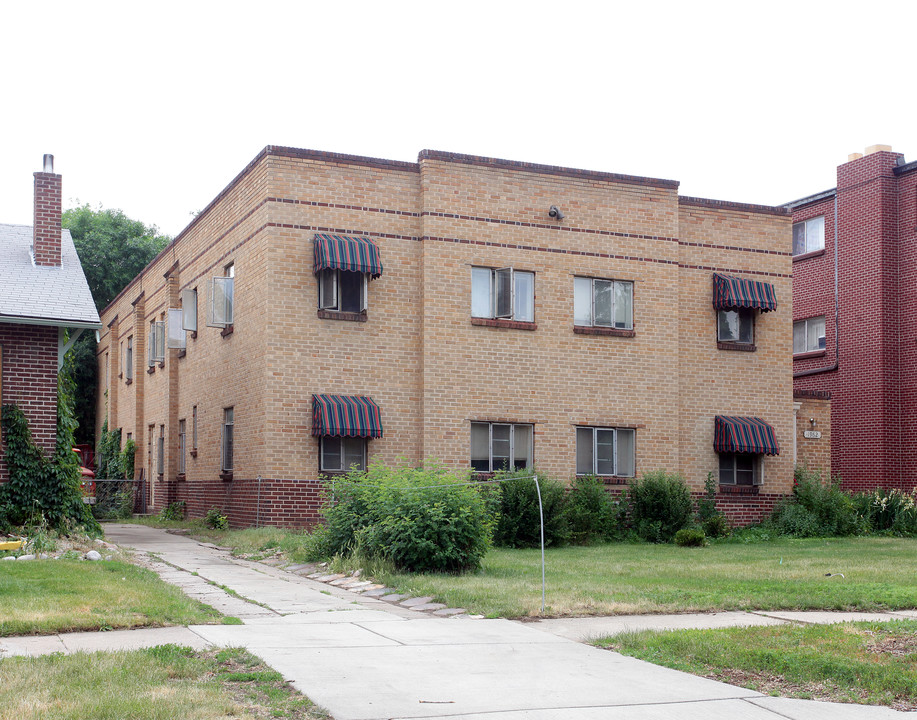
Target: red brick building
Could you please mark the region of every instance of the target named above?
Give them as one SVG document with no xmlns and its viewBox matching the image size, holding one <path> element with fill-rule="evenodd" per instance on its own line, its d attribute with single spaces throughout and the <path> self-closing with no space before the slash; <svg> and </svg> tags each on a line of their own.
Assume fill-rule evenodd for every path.
<svg viewBox="0 0 917 720">
<path fill-rule="evenodd" d="M 793 215 L 793 251 L 794 393 L 798 398 L 831 395 L 831 473 L 841 477 L 845 489 L 856 490 L 884 487 L 912 488 L 917 448 L 917 418 L 914 411 L 917 406 L 917 290 L 917 162 L 905 162 L 903 155 L 879 144 L 852 156 L 837 169 L 837 187 L 787 204 Z"/>
<path fill-rule="evenodd" d="M 0 223 L 0 404 L 17 404 L 27 416 L 34 441 L 47 453 L 53 452 L 56 440 L 57 398 L 57 375 L 67 348 L 64 331 L 69 330 L 69 342 L 75 341 L 79 331 L 100 329 L 101 325 L 69 231 L 61 229 L 61 176 L 53 172 L 53 157 L 46 154 L 44 171 L 34 173 L 35 194 L 34 227 Z M 4 437 L 0 441 L 0 484 L 8 479 Z"/>
</svg>

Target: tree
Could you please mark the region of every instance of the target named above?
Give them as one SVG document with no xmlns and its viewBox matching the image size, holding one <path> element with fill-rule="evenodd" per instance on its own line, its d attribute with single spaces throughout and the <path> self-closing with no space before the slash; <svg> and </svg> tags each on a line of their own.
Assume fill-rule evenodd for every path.
<svg viewBox="0 0 917 720">
<path fill-rule="evenodd" d="M 160 234 L 158 228 L 129 218 L 119 209 L 94 209 L 85 204 L 63 212 L 62 225 L 70 231 L 97 309 L 101 312 L 126 286 L 172 239 L 168 236 Z M 79 425 L 76 435 L 78 442 L 93 443 L 95 420 L 95 398 L 97 383 L 96 346 L 93 334 L 84 332 L 74 346 L 75 415 Z"/>
</svg>

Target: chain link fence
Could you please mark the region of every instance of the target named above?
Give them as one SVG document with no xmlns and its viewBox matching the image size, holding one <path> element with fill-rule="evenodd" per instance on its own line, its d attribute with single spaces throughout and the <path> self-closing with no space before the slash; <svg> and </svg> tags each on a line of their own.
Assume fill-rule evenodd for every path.
<svg viewBox="0 0 917 720">
<path fill-rule="evenodd" d="M 95 493 L 90 502 L 94 517 L 99 520 L 115 520 L 129 518 L 135 512 L 142 512 L 143 498 L 141 480 L 110 479 L 95 479 Z"/>
</svg>

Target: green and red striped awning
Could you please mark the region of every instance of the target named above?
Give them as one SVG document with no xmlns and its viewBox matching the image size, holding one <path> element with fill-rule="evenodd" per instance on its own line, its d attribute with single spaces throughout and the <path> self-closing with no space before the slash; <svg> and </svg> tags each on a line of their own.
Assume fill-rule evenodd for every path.
<svg viewBox="0 0 917 720">
<path fill-rule="evenodd" d="M 714 306 L 717 310 L 758 309 L 764 312 L 776 310 L 777 306 L 776 293 L 772 284 L 713 273 L 714 295 Z"/>
<path fill-rule="evenodd" d="M 312 436 L 351 437 L 382 437 L 383 433 L 380 408 L 370 397 L 359 396 L 317 394 L 313 396 L 313 413 Z"/>
<path fill-rule="evenodd" d="M 314 274 L 328 268 L 370 274 L 373 279 L 381 276 L 383 269 L 380 249 L 373 241 L 367 238 L 327 234 L 316 234 L 314 238 Z"/>
<path fill-rule="evenodd" d="M 772 455 L 779 455 L 779 446 L 772 426 L 758 418 L 752 417 L 718 416 L 715 419 L 714 450 L 719 453 L 748 453 Z"/>
</svg>

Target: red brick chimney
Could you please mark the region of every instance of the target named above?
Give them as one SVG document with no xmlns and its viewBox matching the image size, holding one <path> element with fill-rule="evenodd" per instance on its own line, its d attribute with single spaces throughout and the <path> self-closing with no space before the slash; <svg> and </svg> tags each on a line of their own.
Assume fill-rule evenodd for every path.
<svg viewBox="0 0 917 720">
<path fill-rule="evenodd" d="M 45 154 L 43 158 L 43 171 L 34 173 L 34 214 L 33 237 L 33 254 L 35 264 L 45 266 L 61 266 L 61 255 L 62 177 L 53 173 L 53 155 Z"/>
</svg>

